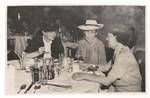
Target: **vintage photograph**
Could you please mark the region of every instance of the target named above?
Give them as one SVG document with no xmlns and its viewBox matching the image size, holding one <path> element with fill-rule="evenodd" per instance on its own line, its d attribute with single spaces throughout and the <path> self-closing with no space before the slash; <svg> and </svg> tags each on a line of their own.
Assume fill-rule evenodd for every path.
<svg viewBox="0 0 150 98">
<path fill-rule="evenodd" d="M 7 26 L 7 62 L 5 74 L 5 89 L 6 95 L 31 94 L 48 94 L 59 93 L 63 94 L 78 93 L 99 93 L 97 94 L 113 92 L 146 92 L 145 63 L 145 6 L 105 6 L 99 5 L 101 6 L 7 6 L 7 18 L 6 22 Z"/>
</svg>

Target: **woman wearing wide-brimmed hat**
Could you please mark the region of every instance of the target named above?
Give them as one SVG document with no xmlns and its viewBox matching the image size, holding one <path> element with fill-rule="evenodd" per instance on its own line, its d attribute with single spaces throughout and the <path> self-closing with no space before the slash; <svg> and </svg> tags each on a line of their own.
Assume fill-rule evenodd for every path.
<svg viewBox="0 0 150 98">
<path fill-rule="evenodd" d="M 98 24 L 96 20 L 86 20 L 85 24 L 83 25 L 78 26 L 79 29 L 83 30 L 83 32 L 85 35 L 85 37 L 81 40 L 79 42 L 77 54 L 78 54 L 78 57 L 82 57 L 82 59 L 83 59 L 85 63 L 93 64 L 97 65 L 101 64 L 105 64 L 106 63 L 106 59 L 105 48 L 103 42 L 96 37 L 97 33 L 98 33 L 97 30 L 103 28 L 104 25 L 102 24 Z"/>
</svg>

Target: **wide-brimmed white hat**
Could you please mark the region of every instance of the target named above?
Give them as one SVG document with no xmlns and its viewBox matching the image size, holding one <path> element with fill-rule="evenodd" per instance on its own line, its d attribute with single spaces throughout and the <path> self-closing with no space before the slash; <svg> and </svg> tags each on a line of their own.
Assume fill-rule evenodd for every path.
<svg viewBox="0 0 150 98">
<path fill-rule="evenodd" d="M 78 26 L 79 29 L 84 30 L 94 30 L 99 29 L 104 27 L 104 25 L 102 24 L 98 24 L 96 20 L 86 20 L 86 23 L 83 25 Z"/>
</svg>

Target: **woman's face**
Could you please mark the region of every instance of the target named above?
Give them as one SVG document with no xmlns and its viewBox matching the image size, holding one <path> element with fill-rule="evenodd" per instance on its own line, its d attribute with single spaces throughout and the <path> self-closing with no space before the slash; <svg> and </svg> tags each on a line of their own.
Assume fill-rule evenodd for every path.
<svg viewBox="0 0 150 98">
<path fill-rule="evenodd" d="M 45 37 L 46 38 L 49 40 L 54 40 L 54 39 L 56 36 L 56 32 L 54 31 L 49 31 L 47 32 L 43 32 L 43 34 Z"/>
<path fill-rule="evenodd" d="M 108 33 L 108 35 L 106 39 L 108 42 L 108 47 L 111 48 L 115 49 L 116 45 L 116 36 L 112 35 L 114 34 Z"/>
<path fill-rule="evenodd" d="M 96 36 L 97 34 L 96 30 L 86 30 L 88 31 L 84 31 L 84 33 L 87 39 L 88 38 L 92 38 Z"/>
</svg>

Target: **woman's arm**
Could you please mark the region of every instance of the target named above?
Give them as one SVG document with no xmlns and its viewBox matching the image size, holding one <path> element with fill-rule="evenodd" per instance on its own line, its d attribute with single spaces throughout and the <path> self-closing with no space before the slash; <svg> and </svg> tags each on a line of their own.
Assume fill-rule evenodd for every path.
<svg viewBox="0 0 150 98">
<path fill-rule="evenodd" d="M 45 48 L 44 47 L 40 47 L 38 51 L 33 52 L 29 53 L 25 53 L 23 57 L 24 59 L 37 57 L 38 56 L 42 54 L 43 52 L 44 54 Z"/>
<path fill-rule="evenodd" d="M 24 59 L 33 58 L 39 56 L 41 54 L 37 51 L 35 52 L 29 53 L 25 53 L 24 55 Z"/>
<path fill-rule="evenodd" d="M 95 82 L 108 86 L 116 80 L 114 77 L 109 77 L 101 76 L 93 74 L 83 73 L 77 73 L 73 74 L 72 78 L 75 80 L 80 81 L 81 80 L 85 80 L 93 82 Z"/>
</svg>

